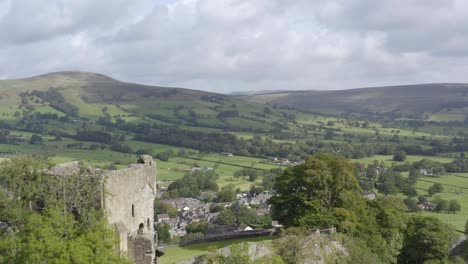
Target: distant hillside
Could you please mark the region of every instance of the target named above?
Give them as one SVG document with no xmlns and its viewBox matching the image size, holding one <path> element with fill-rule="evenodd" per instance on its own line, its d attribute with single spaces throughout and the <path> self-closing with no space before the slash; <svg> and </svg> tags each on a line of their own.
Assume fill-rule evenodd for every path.
<svg viewBox="0 0 468 264">
<path fill-rule="evenodd" d="M 284 121 L 284 110 L 273 110 L 264 114 L 265 106 L 257 103 L 243 101 L 238 98 L 226 95 L 201 91 L 180 88 L 152 86 L 123 82 L 104 75 L 93 73 L 68 71 L 45 74 L 29 78 L 13 80 L 0 80 L 0 114 L 6 122 L 16 120 L 25 112 L 32 113 L 38 112 L 72 116 L 92 120 L 97 120 L 104 117 L 115 121 L 120 118 L 130 122 L 151 122 L 163 125 L 180 125 L 198 129 L 241 131 L 268 131 L 275 128 L 280 120 Z"/>
<path fill-rule="evenodd" d="M 201 96 L 213 94 L 206 92 L 179 88 L 151 86 L 122 82 L 104 75 L 93 73 L 68 71 L 70 72 L 62 72 L 50 73 L 29 78 L 14 80 L 4 80 L 0 81 L 0 94 L 13 98 L 20 92 L 36 90 L 43 91 L 50 89 L 55 89 L 61 91 L 65 97 L 70 96 L 70 100 L 78 101 L 81 100 L 92 103 L 107 102 L 111 103 L 122 102 L 151 97 L 171 99 L 175 98 L 188 100 L 199 99 Z"/>
<path fill-rule="evenodd" d="M 276 92 L 248 95 L 240 97 L 252 102 L 267 103 L 290 107 L 309 112 L 336 113 L 361 113 L 392 114 L 397 116 L 416 117 L 423 117 L 435 120 L 463 120 L 468 111 L 468 84 L 428 84 L 414 85 L 394 86 L 332 91 L 308 91 Z"/>
</svg>

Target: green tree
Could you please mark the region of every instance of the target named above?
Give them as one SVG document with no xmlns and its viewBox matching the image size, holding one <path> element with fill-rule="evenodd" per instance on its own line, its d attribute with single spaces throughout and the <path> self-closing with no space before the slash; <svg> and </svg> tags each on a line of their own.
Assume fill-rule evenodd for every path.
<svg viewBox="0 0 468 264">
<path fill-rule="evenodd" d="M 223 225 L 235 225 L 236 221 L 236 217 L 232 211 L 227 209 L 225 209 L 219 214 L 217 219 L 217 223 Z"/>
<path fill-rule="evenodd" d="M 175 156 L 175 154 L 173 150 L 171 149 L 164 151 L 155 155 L 156 158 L 162 161 L 167 161 L 171 158 Z"/>
<path fill-rule="evenodd" d="M 332 209 L 336 207 L 340 207 L 343 203 L 343 194 L 348 192 L 355 193 L 361 192 L 358 182 L 354 174 L 354 166 L 350 162 L 343 158 L 324 155 L 317 155 L 309 157 L 304 164 L 286 169 L 283 174 L 278 177 L 275 185 L 276 195 L 269 200 L 272 205 L 272 214 L 274 219 L 278 219 L 283 225 L 290 226 L 297 226 L 303 224 L 314 226 L 327 226 L 333 224 Z"/>
<path fill-rule="evenodd" d="M 177 208 L 172 205 L 157 198 L 154 201 L 154 212 L 155 216 L 158 214 L 167 214 L 172 218 L 176 217 L 178 212 Z"/>
<path fill-rule="evenodd" d="M 185 229 L 187 232 L 188 233 L 200 233 L 205 234 L 208 227 L 208 223 L 206 221 L 203 221 L 199 222 L 194 222 L 190 224 L 186 225 Z"/>
<path fill-rule="evenodd" d="M 432 217 L 412 216 L 408 222 L 404 234 L 404 246 L 399 257 L 399 263 L 424 263 L 427 261 L 442 261 L 447 259 L 449 252 L 451 243 L 456 239 L 456 235 L 453 229 L 436 218 Z"/>
<path fill-rule="evenodd" d="M 433 186 L 429 187 L 428 192 L 429 196 L 431 196 L 437 193 L 441 193 L 443 190 L 443 186 L 439 183 L 434 183 Z"/>
<path fill-rule="evenodd" d="M 393 155 L 393 160 L 395 161 L 399 161 L 401 162 L 406 160 L 406 152 L 402 150 L 398 150 L 400 151 L 396 151 L 394 157 Z"/>
<path fill-rule="evenodd" d="M 239 225 L 243 224 L 250 225 L 255 225 L 257 222 L 258 218 L 255 210 L 253 209 L 251 209 L 245 206 L 241 206 L 233 213 L 235 213 L 237 220 L 237 224 Z"/>
<path fill-rule="evenodd" d="M 115 232 L 109 227 L 102 211 L 98 207 L 98 199 L 101 194 L 100 189 L 101 178 L 97 175 L 84 175 L 83 172 L 65 177 L 46 174 L 51 166 L 47 159 L 34 157 L 21 157 L 2 162 L 0 169 L 0 221 L 7 223 L 13 232 L 4 232 L 0 229 L 0 262 L 13 263 L 128 263 L 115 254 Z"/>
<path fill-rule="evenodd" d="M 449 211 L 455 213 L 461 210 L 461 206 L 457 200 L 454 199 L 449 201 Z"/>
<path fill-rule="evenodd" d="M 43 143 L 43 139 L 40 135 L 34 134 L 30 137 L 29 144 L 35 145 L 39 145 Z"/>
<path fill-rule="evenodd" d="M 418 195 L 416 190 L 415 188 L 411 186 L 405 185 L 402 189 L 403 194 L 407 195 L 409 197 L 416 197 Z"/>
<path fill-rule="evenodd" d="M 434 209 L 435 211 L 439 213 L 443 211 L 449 211 L 450 207 L 450 205 L 448 201 L 444 199 L 440 199 L 437 203 Z"/>
<path fill-rule="evenodd" d="M 306 228 L 288 228 L 282 238 L 273 241 L 277 254 L 281 256 L 285 263 L 290 264 L 298 263 L 305 258 L 304 255 L 303 249 L 306 244 L 306 237 L 309 232 Z"/>
<path fill-rule="evenodd" d="M 220 188 L 222 189 L 218 192 L 217 193 L 218 201 L 221 202 L 230 202 L 235 200 L 236 198 L 236 193 L 234 187 L 234 185 L 230 184 Z"/>
<path fill-rule="evenodd" d="M 416 168 L 412 168 L 409 173 L 409 176 L 407 181 L 409 185 L 413 186 L 415 185 L 417 181 L 420 176 L 420 171 L 417 169 Z"/>
<path fill-rule="evenodd" d="M 434 186 L 434 190 L 436 193 L 440 193 L 443 192 L 443 186 L 439 183 L 434 183 L 433 188 Z"/>
<path fill-rule="evenodd" d="M 158 241 L 166 243 L 169 243 L 171 240 L 171 236 L 169 231 L 171 228 L 169 224 L 165 223 L 158 223 L 155 227 L 156 231 L 158 235 Z"/>
<path fill-rule="evenodd" d="M 415 199 L 407 198 L 403 200 L 405 201 L 404 202 L 406 206 L 407 206 L 409 211 L 414 212 L 415 212 L 419 211 L 418 203 Z"/>
</svg>

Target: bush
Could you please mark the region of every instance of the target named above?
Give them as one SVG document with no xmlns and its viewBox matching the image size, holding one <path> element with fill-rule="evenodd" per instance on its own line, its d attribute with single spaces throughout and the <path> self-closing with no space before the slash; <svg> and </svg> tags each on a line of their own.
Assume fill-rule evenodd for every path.
<svg viewBox="0 0 468 264">
<path fill-rule="evenodd" d="M 402 162 L 406 160 L 406 156 L 407 157 L 405 152 L 401 150 L 400 150 L 396 152 L 393 158 L 394 161 L 397 161 Z"/>
</svg>

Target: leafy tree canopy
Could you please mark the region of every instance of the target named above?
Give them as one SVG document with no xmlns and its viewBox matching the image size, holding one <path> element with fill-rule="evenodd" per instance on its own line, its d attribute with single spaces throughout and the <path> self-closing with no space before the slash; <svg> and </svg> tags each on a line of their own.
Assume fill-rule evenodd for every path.
<svg viewBox="0 0 468 264">
<path fill-rule="evenodd" d="M 332 209 L 337 208 L 342 206 L 344 202 L 343 198 L 345 193 L 361 194 L 361 190 L 358 182 L 354 174 L 354 166 L 350 162 L 343 158 L 330 156 L 321 154 L 308 158 L 305 164 L 286 169 L 283 174 L 278 177 L 274 188 L 277 193 L 269 202 L 272 204 L 273 216 L 286 226 L 295 226 L 300 225 L 306 221 L 310 226 L 319 225 L 317 226 L 329 225 L 333 223 L 333 217 L 330 216 Z M 317 219 L 312 222 L 308 222 L 312 219 Z"/>
</svg>

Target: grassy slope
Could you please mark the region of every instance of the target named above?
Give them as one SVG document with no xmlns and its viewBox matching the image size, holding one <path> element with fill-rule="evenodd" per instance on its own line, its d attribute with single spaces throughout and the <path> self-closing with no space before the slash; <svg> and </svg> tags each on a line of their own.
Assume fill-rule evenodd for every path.
<svg viewBox="0 0 468 264">
<path fill-rule="evenodd" d="M 341 130 L 332 142 L 343 142 L 343 134 L 348 133 L 370 136 L 374 135 L 377 129 L 382 136 L 390 137 L 397 134 L 401 137 L 406 137 L 405 141 L 414 144 L 424 144 L 418 138 L 424 137 L 447 140 L 460 130 L 467 130 L 463 128 L 424 127 L 416 131 L 399 128 L 384 128 L 378 123 L 371 123 L 369 128 L 347 126 L 344 119 L 270 108 L 271 112 L 264 117 L 253 114 L 263 112 L 265 105 L 250 103 L 231 97 L 193 90 L 156 87 L 124 83 L 99 74 L 72 72 L 63 72 L 18 80 L 0 81 L 0 117 L 5 122 L 12 122 L 18 120 L 14 113 L 21 110 L 19 92 L 38 90 L 45 91 L 51 87 L 59 89 L 67 101 L 79 107 L 80 117 L 95 119 L 103 116 L 102 109 L 106 106 L 108 114 L 115 119 L 119 116 L 129 122 L 172 125 L 189 115 L 189 109 L 196 112 L 199 126 L 182 122 L 181 128 L 210 132 L 224 131 L 213 126 L 228 124 L 244 127 L 267 129 L 272 127 L 272 123 L 280 120 L 283 112 L 296 115 L 297 124 L 287 124 L 292 131 L 301 129 L 302 125 L 323 125 L 330 121 L 336 122 L 333 128 Z M 465 100 L 465 85 L 460 85 L 461 88 L 416 86 L 406 97 L 402 96 L 403 91 L 407 92 L 408 87 L 379 88 L 374 90 L 364 89 L 330 92 L 311 92 L 305 95 L 311 95 L 317 104 L 309 104 L 308 97 L 301 93 L 262 94 L 264 101 L 281 100 L 290 96 L 301 97 L 310 105 L 321 107 L 321 103 L 331 109 L 340 107 L 341 100 L 349 107 L 358 102 L 381 107 L 386 111 L 413 102 L 412 107 L 403 109 L 415 111 L 430 104 L 435 105 L 434 101 L 418 99 L 422 95 L 437 98 L 440 102 L 453 100 L 456 96 L 459 100 Z M 245 166 L 266 169 L 275 168 L 270 164 L 263 164 L 261 159 L 248 157 L 227 157 L 214 154 L 201 156 L 202 160 L 196 160 L 189 158 L 174 158 L 166 162 L 158 161 L 158 179 L 178 179 L 192 166 L 196 163 L 201 166 L 217 167 L 216 172 L 220 174 L 220 186 L 232 183 L 243 189 L 249 188 L 252 183 L 241 179 L 237 180 L 232 178 L 233 172 Z M 65 145 L 80 142 L 69 139 L 57 142 L 49 141 L 51 137 L 44 136 L 45 145 L 39 146 L 22 143 L 18 145 L 0 145 L 0 152 L 15 151 L 28 154 L 38 153 L 48 155 L 56 162 L 75 160 L 82 160 L 94 165 L 103 166 L 113 163 L 121 167 L 135 161 L 135 156 L 107 150 L 70 149 Z M 125 143 L 136 149 L 150 149 L 155 154 L 172 148 L 176 153 L 179 149 L 172 146 L 139 142 L 131 140 Z M 454 115 L 459 120 L 464 114 L 465 108 L 444 109 L 430 117 L 436 120 L 451 120 Z M 223 120 L 217 119 L 216 115 L 221 111 L 234 109 L 240 111 L 240 116 Z M 46 104 L 33 104 L 34 112 L 64 114 Z M 57 122 L 50 122 L 49 126 L 71 133 L 75 131 L 79 124 L 64 125 Z M 391 156 L 377 156 L 356 160 L 368 164 L 374 160 L 383 160 L 391 164 Z M 201 100 L 204 95 L 222 98 L 222 102 Z M 160 114 L 170 120 L 156 120 L 144 115 Z M 11 134 L 29 137 L 32 133 L 11 130 Z M 245 132 L 234 132 L 245 138 L 250 138 L 257 133 Z M 437 157 L 429 158 L 442 162 L 450 162 L 451 158 Z M 409 162 L 429 157 L 416 156 L 408 156 Z M 464 212 L 468 211 L 468 200 L 461 199 Z M 385 106 L 385 101 L 392 101 L 391 107 Z M 176 113 L 176 107 L 185 106 Z M 84 146 L 88 147 L 91 143 L 85 141 Z M 261 97 L 252 96 L 253 101 Z M 310 135 L 302 140 L 312 139 Z M 324 140 L 319 135 L 318 140 Z M 201 158 L 196 155 L 191 158 Z"/>
<path fill-rule="evenodd" d="M 465 223 L 468 218 L 468 173 L 457 173 L 453 174 L 448 174 L 437 177 L 421 177 L 416 186 L 419 195 L 427 195 L 427 190 L 435 183 L 439 183 L 443 185 L 444 191 L 440 194 L 434 196 L 440 195 L 443 198 L 449 200 L 454 199 L 458 200 L 462 207 L 460 212 L 455 214 L 451 213 L 445 213 L 423 212 L 423 214 L 437 217 L 446 222 L 455 226 L 459 230 L 463 231 Z"/>
<path fill-rule="evenodd" d="M 382 113 L 419 114 L 427 115 L 431 119 L 440 121 L 459 120 L 463 120 L 468 111 L 468 84 L 425 84 L 421 85 L 417 85 L 395 86 L 383 87 L 334 91 L 304 91 L 288 92 L 240 96 L 250 101 L 283 105 L 293 107 L 299 109 L 308 111 L 329 113 L 344 112 L 353 112 L 357 113 L 370 112 Z"/>
<path fill-rule="evenodd" d="M 200 255 L 215 251 L 215 250 L 235 244 L 247 242 L 260 242 L 260 241 L 269 245 L 274 237 L 261 237 L 259 238 L 239 239 L 223 241 L 197 244 L 182 247 L 176 246 L 169 246 L 165 248 L 165 256 L 158 259 L 158 263 L 163 264 L 171 264 L 194 257 Z"/>
</svg>

